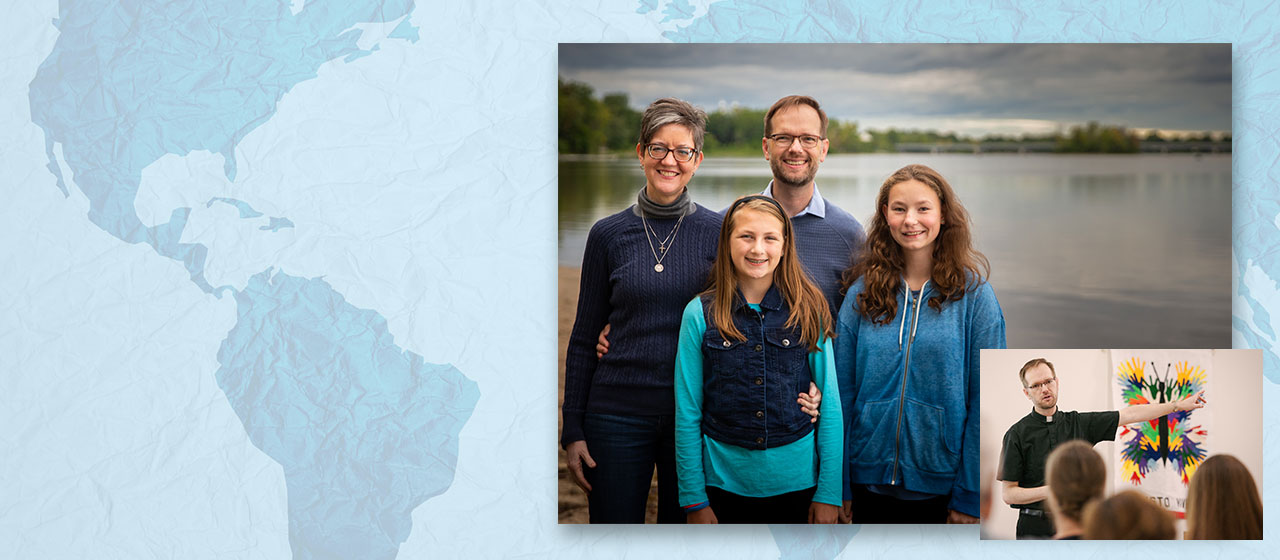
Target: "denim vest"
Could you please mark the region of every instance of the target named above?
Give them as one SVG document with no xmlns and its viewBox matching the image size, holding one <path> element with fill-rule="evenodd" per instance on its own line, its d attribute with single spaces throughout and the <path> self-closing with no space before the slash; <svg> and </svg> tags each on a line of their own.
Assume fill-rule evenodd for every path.
<svg viewBox="0 0 1280 560">
<path fill-rule="evenodd" d="M 790 310 L 776 288 L 771 286 L 760 304 L 761 313 L 747 306 L 739 291 L 736 298 L 732 315 L 736 327 L 746 338 L 745 342 L 725 339 L 711 319 L 711 296 L 702 295 L 704 315 L 707 327 L 703 337 L 704 378 L 702 432 L 715 440 L 749 449 L 773 448 L 794 442 L 813 430 L 810 416 L 802 411 L 796 400 L 799 393 L 807 392 L 812 375 L 808 366 L 807 345 L 800 341 L 800 329 L 784 327 Z"/>
</svg>

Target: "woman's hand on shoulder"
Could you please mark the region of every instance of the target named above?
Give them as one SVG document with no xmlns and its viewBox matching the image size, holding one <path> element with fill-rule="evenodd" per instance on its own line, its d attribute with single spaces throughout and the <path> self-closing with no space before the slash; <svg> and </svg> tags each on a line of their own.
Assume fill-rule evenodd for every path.
<svg viewBox="0 0 1280 560">
<path fill-rule="evenodd" d="M 584 492 L 589 493 L 592 489 L 591 485 L 586 481 L 583 469 L 584 465 L 588 468 L 596 468 L 596 463 L 590 455 L 585 440 L 580 440 L 569 443 L 565 448 L 566 456 L 566 467 L 572 476 L 574 481 Z"/>
</svg>

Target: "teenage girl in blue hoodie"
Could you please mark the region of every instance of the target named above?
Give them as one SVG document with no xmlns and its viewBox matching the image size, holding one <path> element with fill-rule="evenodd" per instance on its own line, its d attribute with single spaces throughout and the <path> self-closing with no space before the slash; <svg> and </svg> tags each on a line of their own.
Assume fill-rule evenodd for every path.
<svg viewBox="0 0 1280 560">
<path fill-rule="evenodd" d="M 973 248 L 968 214 L 945 179 L 928 166 L 910 164 L 891 175 L 880 188 L 862 259 L 846 272 L 847 294 L 838 317 L 834 347 L 845 426 L 843 516 L 857 523 L 976 523 L 979 517 L 979 350 L 1005 347 L 1005 324 L 999 304 L 987 280 L 989 261 Z"/>
<path fill-rule="evenodd" d="M 683 314 L 675 366 L 675 446 L 680 501 L 690 523 L 835 523 L 841 502 L 840 467 L 843 443 L 839 393 L 830 343 L 830 312 L 822 292 L 806 275 L 796 258 L 792 225 L 779 203 L 766 196 L 749 196 L 738 199 L 725 214 L 709 289 L 689 303 Z M 817 425 L 796 404 L 796 395 L 808 389 L 811 379 L 823 392 Z"/>
</svg>

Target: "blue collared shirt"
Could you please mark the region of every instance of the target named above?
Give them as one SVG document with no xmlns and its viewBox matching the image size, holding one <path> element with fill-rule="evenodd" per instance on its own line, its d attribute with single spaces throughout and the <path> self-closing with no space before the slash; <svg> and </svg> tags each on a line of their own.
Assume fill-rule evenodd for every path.
<svg viewBox="0 0 1280 560">
<path fill-rule="evenodd" d="M 807 206 L 798 213 L 790 217 L 794 218 L 806 214 L 811 214 L 819 218 L 825 218 L 826 208 L 824 200 L 819 192 L 816 182 L 814 182 L 812 196 Z M 761 194 L 768 197 L 773 198 L 772 191 L 773 182 L 772 179 Z"/>
</svg>

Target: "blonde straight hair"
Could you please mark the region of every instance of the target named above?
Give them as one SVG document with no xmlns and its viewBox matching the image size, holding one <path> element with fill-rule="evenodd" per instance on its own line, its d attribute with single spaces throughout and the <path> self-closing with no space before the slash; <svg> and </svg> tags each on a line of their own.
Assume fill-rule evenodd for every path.
<svg viewBox="0 0 1280 560">
<path fill-rule="evenodd" d="M 726 340 L 745 341 L 746 337 L 733 325 L 732 314 L 738 291 L 738 282 L 731 255 L 730 244 L 736 216 L 743 211 L 757 211 L 778 219 L 783 226 L 783 255 L 774 271 L 772 281 L 790 310 L 785 326 L 789 328 L 799 328 L 802 340 L 807 344 L 810 352 L 818 351 L 820 339 L 833 337 L 832 320 L 827 302 L 821 291 L 807 275 L 797 259 L 792 224 L 779 203 L 760 194 L 738 198 L 726 213 L 720 233 L 716 259 L 712 266 L 710 287 L 705 293 L 711 298 L 710 320 Z"/>
</svg>

